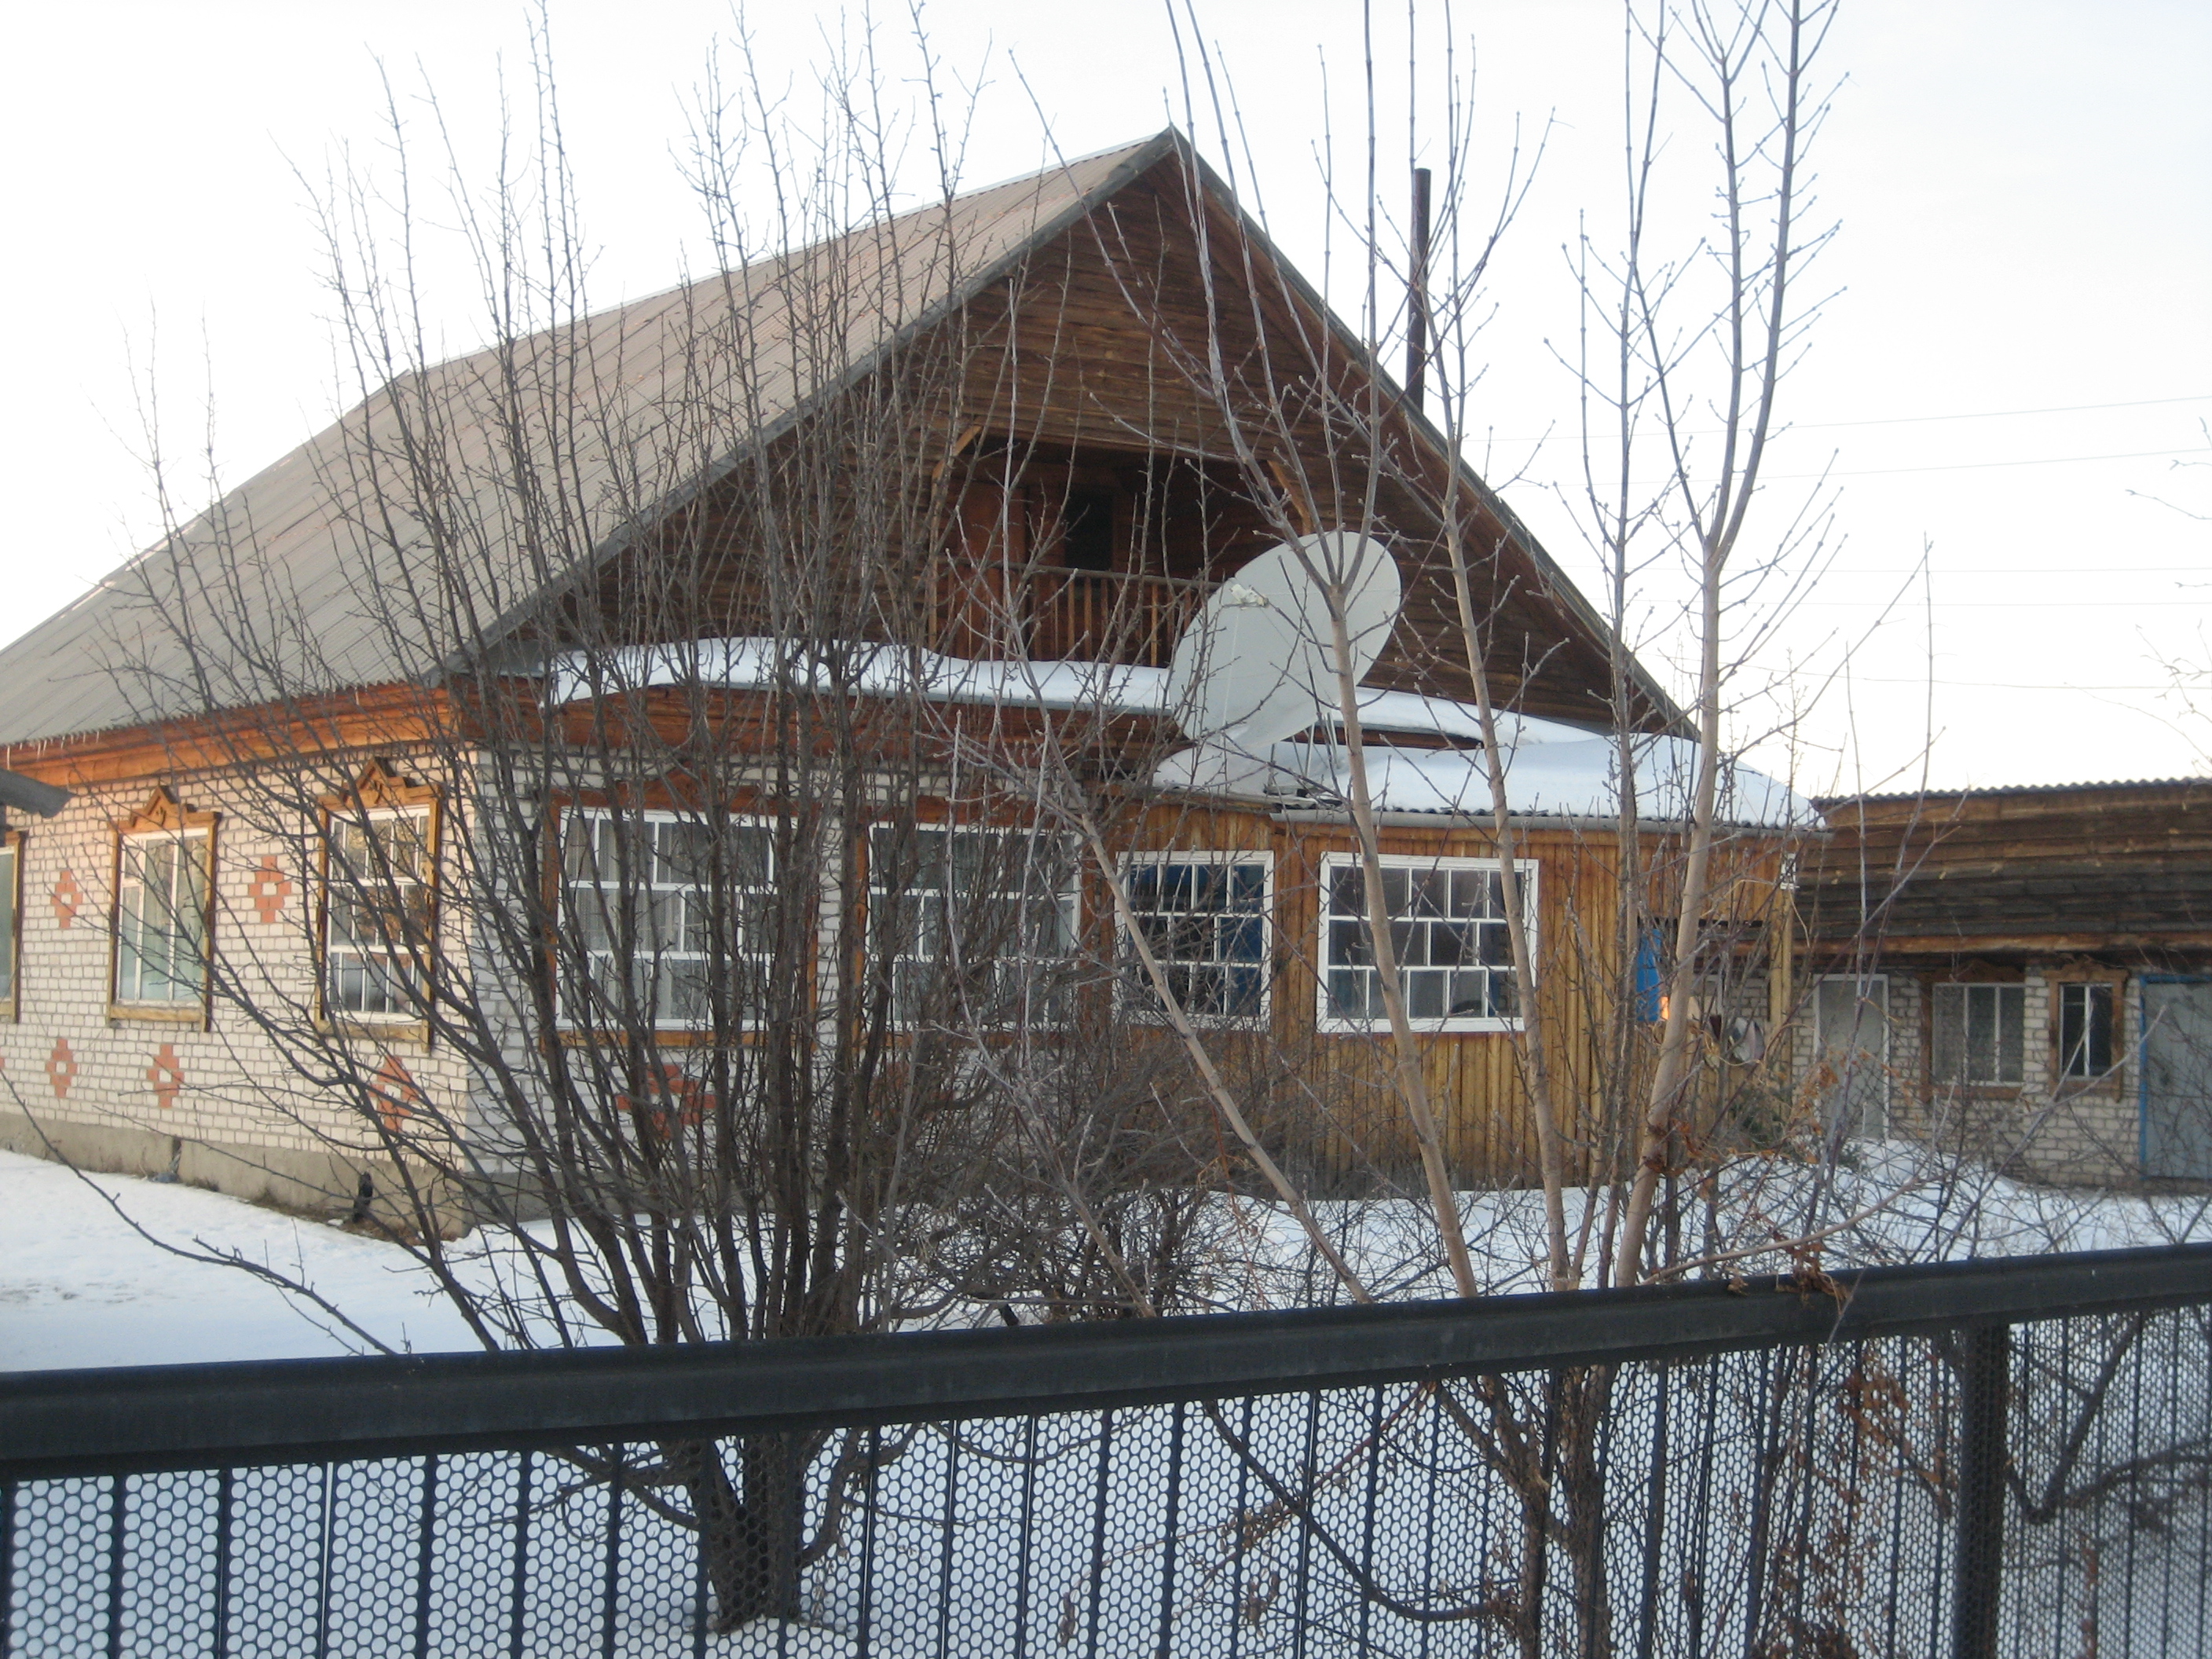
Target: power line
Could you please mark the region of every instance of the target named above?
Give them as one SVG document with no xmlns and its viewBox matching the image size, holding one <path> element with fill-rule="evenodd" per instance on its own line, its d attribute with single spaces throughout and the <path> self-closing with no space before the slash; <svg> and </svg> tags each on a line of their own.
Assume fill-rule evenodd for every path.
<svg viewBox="0 0 2212 1659">
<path fill-rule="evenodd" d="M 2013 691 L 2081 693 L 2087 692 L 2166 692 L 2183 689 L 2172 683 L 2135 684 L 2094 684 L 2014 683 L 1934 679 L 1915 677 L 1880 677 L 1853 674 L 1844 683 L 1900 685 L 1973 690 L 2002 690 Z"/>
<path fill-rule="evenodd" d="M 2190 396 L 2082 405 L 1995 410 L 1947 415 L 1873 418 L 1857 421 L 1792 423 L 1790 429 L 1804 430 L 1927 422 L 2104 410 L 2212 401 L 2212 394 L 2195 394 Z"/>
<path fill-rule="evenodd" d="M 1997 567 L 1980 566 L 1968 567 L 1929 566 L 1837 568 L 1829 573 L 1832 580 L 1863 576 L 1917 576 L 1926 568 L 1936 576 L 1945 578 L 1980 576 L 2062 575 L 2078 581 L 2082 573 L 2079 564 L 2062 565 Z M 2095 567 L 2099 574 L 2136 574 L 2202 576 L 2207 573 L 2205 565 L 2135 567 L 2100 565 Z"/>
<path fill-rule="evenodd" d="M 1961 599 L 1921 600 L 1904 593 L 1892 599 L 1808 599 L 1796 602 L 1801 606 L 1841 606 L 1870 608 L 1895 607 L 1906 613 L 1928 608 L 1958 608 L 1978 611 L 1992 609 L 2046 608 L 2075 610 L 2085 608 L 2116 608 L 2136 610 L 2212 605 L 2212 597 L 2192 599 L 2154 595 L 2130 600 L 1992 601 Z"/>
<path fill-rule="evenodd" d="M 1829 478 L 2021 466 L 2048 465 L 2076 463 L 2165 457 L 2203 453 L 2203 450 L 2195 447 L 2157 451 L 1950 464 L 1917 466 L 1846 470 L 1784 475 L 1769 475 L 1777 480 Z"/>
<path fill-rule="evenodd" d="M 2096 412 L 2121 409 L 2162 406 L 2212 401 L 2212 393 L 2082 405 L 1990 410 L 1952 414 L 1871 418 L 1850 421 L 1787 423 L 1784 431 L 1822 430 L 2081 412 Z M 1581 434 L 1549 433 L 1537 437 L 1486 437 L 1490 443 L 1540 444 L 1581 441 Z M 1702 429 L 1685 435 L 1719 435 L 1718 429 Z"/>
</svg>

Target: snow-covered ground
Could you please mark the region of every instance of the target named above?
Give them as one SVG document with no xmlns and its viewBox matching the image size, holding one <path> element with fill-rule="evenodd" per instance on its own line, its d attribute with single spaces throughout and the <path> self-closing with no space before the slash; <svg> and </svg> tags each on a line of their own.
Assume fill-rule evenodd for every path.
<svg viewBox="0 0 2212 1659">
<path fill-rule="evenodd" d="M 0 1370 L 323 1356 L 367 1352 L 370 1345 L 308 1304 L 230 1266 L 177 1255 L 151 1240 L 206 1255 L 240 1255 L 308 1285 L 390 1349 L 415 1352 L 471 1351 L 478 1345 L 421 1268 L 398 1246 L 200 1189 L 117 1175 L 82 1176 L 58 1164 L 0 1152 Z M 2212 1237 L 2212 1199 L 2199 1194 L 2154 1197 L 2030 1188 L 1971 1170 L 1929 1182 L 1903 1148 L 1864 1147 L 1826 1194 L 1823 1217 L 1859 1217 L 1826 1240 L 1833 1264 L 2121 1248 Z M 1246 1200 L 1230 1204 L 1212 1238 L 1217 1304 L 1278 1307 L 1333 1297 L 1296 1228 L 1279 1208 Z M 1449 1294 L 1429 1218 L 1417 1203 L 1317 1204 L 1315 1211 L 1376 1293 L 1392 1297 Z M 1541 1198 L 1524 1192 L 1462 1194 L 1465 1225 L 1487 1291 L 1541 1289 Z M 1808 1170 L 1786 1161 L 1740 1164 L 1729 1177 L 1739 1213 L 1765 1215 L 1785 1234 L 1803 1225 Z M 489 1280 L 504 1257 L 496 1247 L 462 1246 L 458 1270 Z"/>
<path fill-rule="evenodd" d="M 897 1656 L 940 1654 L 949 1614 L 968 1653 L 1065 1650 L 1079 1638 L 1102 1656 L 1155 1652 L 1164 1597 L 1182 1650 L 1486 1655 L 1503 1650 L 1481 1625 L 1402 1623 L 1359 1592 L 1314 1537 L 1355 1541 L 1379 1584 L 1407 1602 L 1464 1600 L 1517 1510 L 1486 1463 L 1455 1453 L 1419 1388 L 1232 1401 L 1222 1413 L 1163 1407 L 924 1429 L 881 1465 L 881 1489 L 805 1580 L 805 1624 L 757 1623 L 704 1650 L 827 1659 L 862 1650 Z M 689 1538 L 635 1504 L 616 1514 L 606 1486 L 565 1479 L 558 1459 L 491 1454 L 237 1471 L 231 1534 L 213 1527 L 218 1476 L 194 1472 L 133 1479 L 120 1580 L 110 1568 L 125 1513 L 104 1479 L 27 1484 L 15 1523 L 40 1548 L 18 1557 L 11 1653 L 79 1653 L 112 1628 L 182 1651 L 211 1651 L 216 1553 L 229 1549 L 228 1652 L 289 1654 L 392 1651 L 431 1563 L 428 1650 L 446 1656 L 505 1650 L 515 1617 L 543 1659 L 612 1650 L 645 1659 L 687 1652 L 696 1579 Z M 393 1347 L 465 1349 L 468 1335 L 402 1249 L 205 1192 L 0 1155 L 0 1370 L 338 1354 L 362 1345 L 236 1268 L 183 1259 L 149 1241 L 246 1257 L 308 1284 Z M 1934 1644 L 1943 1624 L 1944 1515 L 1913 1462 L 1874 1457 L 1846 1494 L 1805 1474 L 1893 1444 L 1940 1460 L 1946 1431 L 1943 1366 L 1924 1346 L 1899 1338 L 1884 1348 L 1874 1441 L 1856 1413 L 1802 1408 L 1846 1393 L 1863 1359 L 1840 1348 L 1785 1402 L 1759 1356 L 1625 1373 L 1612 1406 L 1620 1562 L 1640 1560 L 1644 1451 L 1670 1446 L 1686 1521 L 1669 1538 L 1668 1571 L 1717 1587 L 1698 1616 L 1744 1647 L 1747 1528 L 1761 1469 L 1784 1472 L 1775 1513 L 1802 1514 L 1809 1536 L 1855 1539 L 1835 1559 L 1871 1582 L 1845 1622 L 1873 1632 L 1893 1607 Z M 2069 1511 L 2066 1539 L 2022 1528 L 2003 1651 L 2043 1654 L 2057 1607 L 2093 1607 L 2102 1653 L 2195 1651 L 2207 1618 L 2196 1596 L 2212 1513 L 2189 1464 L 2149 1489 Z M 1833 1261 L 2106 1248 L 2205 1233 L 2204 1199 L 2050 1193 L 1982 1176 L 1921 1184 L 1897 1155 L 1865 1148 L 1826 1201 L 1860 1224 L 1835 1236 Z M 2105 1466 L 2203 1440 L 2202 1326 L 2172 1319 L 2134 1343 L 2090 1453 Z M 1279 1210 L 1228 1205 L 1218 1239 L 1223 1303 L 1296 1301 L 1304 1252 Z M 1371 1285 L 1393 1296 L 1437 1291 L 1418 1205 L 1319 1206 Z M 1483 1194 L 1463 1198 L 1490 1289 L 1532 1289 L 1541 1204 L 1533 1194 Z M 1734 1199 L 1783 1225 L 1802 1216 L 1808 1170 L 1778 1160 Z M 2051 1364 L 2095 1370 L 2102 1350 L 2059 1332 L 2027 1370 L 2048 1394 Z M 2045 1468 L 2066 1418 L 2039 1405 L 2019 1453 L 2031 1476 Z M 1319 1533 L 1287 1524 L 1270 1491 L 1308 1490 Z M 1806 1459 L 1761 1460 L 1757 1449 L 1802 1418 Z M 622 1552 L 621 1589 L 611 1610 L 599 1600 L 611 1534 Z M 527 1530 L 528 1598 L 512 1602 L 510 1552 Z M 428 1547 L 412 1530 L 436 1468 L 435 1521 Z M 488 1273 L 498 1258 L 464 1249 L 463 1270 Z"/>
<path fill-rule="evenodd" d="M 156 1246 L 127 1224 L 100 1194 L 112 1194 L 139 1227 L 177 1247 L 240 1254 L 307 1282 L 392 1346 L 428 1352 L 476 1346 L 451 1307 L 427 1292 L 427 1280 L 404 1252 L 390 1244 L 192 1188 L 118 1176 L 80 1176 L 58 1164 L 0 1152 L 0 1370 L 323 1356 L 362 1352 L 363 1345 L 278 1289 L 228 1266 L 185 1260 Z"/>
</svg>

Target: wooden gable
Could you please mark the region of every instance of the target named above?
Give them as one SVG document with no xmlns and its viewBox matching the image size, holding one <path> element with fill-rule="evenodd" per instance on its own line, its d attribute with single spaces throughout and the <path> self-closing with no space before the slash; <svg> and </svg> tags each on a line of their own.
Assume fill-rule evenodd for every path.
<svg viewBox="0 0 2212 1659">
<path fill-rule="evenodd" d="M 1371 492 L 1375 526 L 1397 552 L 1407 591 L 1402 620 L 1370 683 L 1461 699 L 1473 696 L 1440 508 L 1448 491 L 1457 500 L 1493 696 L 1504 708 L 1600 726 L 1611 720 L 1611 659 L 1607 630 L 1504 507 L 1463 466 L 1455 481 L 1440 438 L 1359 356 L 1353 343 L 1185 151 L 1173 150 L 893 356 L 877 374 L 953 377 L 915 398 L 912 471 L 943 489 L 941 515 L 878 591 L 848 594 L 838 609 L 867 638 L 907 617 L 916 638 L 957 655 L 1090 657 L 1161 662 L 1206 589 L 1293 528 L 1359 523 Z M 757 483 L 747 477 L 688 505 L 599 580 L 600 638 L 775 632 L 741 500 Z M 1638 678 L 1630 701 L 1638 724 L 1656 729 L 1679 717 L 1654 684 Z"/>
</svg>

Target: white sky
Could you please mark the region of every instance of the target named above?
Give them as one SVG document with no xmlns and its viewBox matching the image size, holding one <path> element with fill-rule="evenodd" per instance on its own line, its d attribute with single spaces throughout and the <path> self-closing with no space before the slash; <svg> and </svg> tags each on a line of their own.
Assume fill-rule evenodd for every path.
<svg viewBox="0 0 2212 1659">
<path fill-rule="evenodd" d="M 2180 775 L 2206 765 L 2160 660 L 2212 661 L 2212 524 L 2144 499 L 2156 495 L 2212 514 L 2212 8 L 2153 0 L 1847 0 L 1827 61 L 1847 77 L 1817 156 L 1821 202 L 1843 227 L 1817 277 L 1839 289 L 1786 397 L 1796 428 L 1774 458 L 1775 475 L 1835 471 L 1841 550 L 1809 599 L 1762 647 L 1756 665 L 1801 704 L 1794 769 L 1801 788 L 1977 785 Z M 432 85 L 472 167 L 491 155 L 501 64 L 518 109 L 527 106 L 527 17 L 509 0 L 346 8 L 252 0 L 109 4 L 16 9 L 0 126 L 7 342 L 0 477 L 13 509 L 0 556 L 0 640 L 19 634 L 149 540 L 155 526 L 135 381 L 160 386 L 162 441 L 173 455 L 211 445 L 222 478 L 235 483 L 329 421 L 342 402 L 307 185 L 341 145 L 373 167 L 380 157 L 379 58 L 405 91 Z M 1480 52 L 1480 131 L 1502 143 L 1513 115 L 1553 126 L 1536 191 L 1495 270 L 1475 419 L 1508 441 L 1480 463 L 1570 570 L 1589 570 L 1573 522 L 1547 487 L 1576 476 L 1575 388 L 1547 346 L 1572 340 L 1576 300 L 1560 252 L 1580 214 L 1607 215 L 1617 138 L 1618 12 L 1598 0 L 1461 0 L 1455 23 Z M 710 0 L 551 1 L 555 58 L 604 301 L 653 291 L 700 267 L 701 225 L 678 172 L 686 100 L 730 9 Z M 1063 154 L 1106 147 L 1164 125 L 1176 59 L 1160 5 L 939 0 L 929 32 L 949 73 L 988 65 L 964 164 L 970 184 L 1028 171 L 1047 156 L 1039 111 Z M 1200 0 L 1242 98 L 1266 210 L 1292 258 L 1321 274 L 1316 173 L 1327 61 L 1339 143 L 1357 129 L 1358 9 L 1351 3 Z M 775 79 L 806 79 L 836 7 L 755 8 L 756 50 Z M 436 275 L 433 301 L 455 351 L 478 343 L 465 284 Z M 1791 764 L 1768 701 L 1742 709 L 1735 734 L 1775 770 Z M 1797 503 L 1779 476 L 1750 544 L 1779 535 Z M 1660 611 L 1646 652 L 1662 672 L 1673 659 Z M 1402 194 L 1402 139 L 1383 173 Z"/>
</svg>

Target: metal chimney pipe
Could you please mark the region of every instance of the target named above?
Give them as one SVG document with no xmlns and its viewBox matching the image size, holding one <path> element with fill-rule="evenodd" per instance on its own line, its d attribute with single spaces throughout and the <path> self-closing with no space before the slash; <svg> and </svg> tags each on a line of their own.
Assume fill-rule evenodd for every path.
<svg viewBox="0 0 2212 1659">
<path fill-rule="evenodd" d="M 1413 172 L 1413 204 L 1411 226 L 1411 252 L 1408 276 L 1407 363 L 1405 382 L 1406 402 L 1418 410 L 1424 398 L 1430 318 L 1427 291 L 1431 237 L 1431 170 L 1419 167 Z"/>
</svg>

